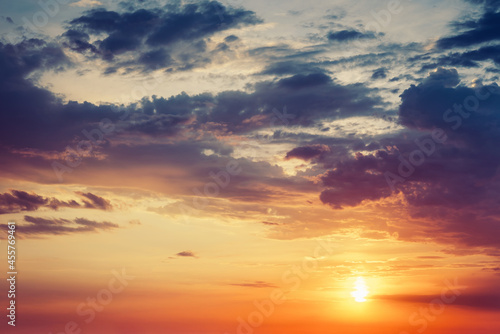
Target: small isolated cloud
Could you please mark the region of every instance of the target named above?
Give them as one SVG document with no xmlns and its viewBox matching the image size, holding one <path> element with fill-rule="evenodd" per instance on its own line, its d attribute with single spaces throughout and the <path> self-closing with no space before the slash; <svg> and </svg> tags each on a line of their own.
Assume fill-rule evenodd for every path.
<svg viewBox="0 0 500 334">
<path fill-rule="evenodd" d="M 279 223 L 271 222 L 263 221 L 262 224 L 270 226 L 275 226 L 279 225 Z"/>
<path fill-rule="evenodd" d="M 95 195 L 91 193 L 75 192 L 79 195 L 87 199 L 88 200 L 83 200 L 85 208 L 97 209 L 106 210 L 111 210 L 112 206 L 109 201 L 99 196 Z"/>
<path fill-rule="evenodd" d="M 190 257 L 197 258 L 197 257 L 194 252 L 190 251 L 183 251 L 176 254 L 177 257 Z"/>
<path fill-rule="evenodd" d="M 319 157 L 325 154 L 330 152 L 330 148 L 327 145 L 317 144 L 313 145 L 298 147 L 293 149 L 287 153 L 285 159 L 289 160 L 294 158 L 299 159 L 306 161 L 315 158 Z"/>
<path fill-rule="evenodd" d="M 256 288 L 276 288 L 277 286 L 271 283 L 270 283 L 263 281 L 254 281 L 256 282 L 242 283 L 232 283 L 228 285 L 245 287 Z"/>
<path fill-rule="evenodd" d="M 70 4 L 70 6 L 77 7 L 86 7 L 101 6 L 102 4 L 100 1 L 96 0 L 80 0 L 76 2 Z"/>
<path fill-rule="evenodd" d="M 14 24 L 14 23 L 11 17 L 8 17 L 0 16 L 0 19 L 2 19 L 6 21 L 7 23 Z"/>
<path fill-rule="evenodd" d="M 130 223 L 128 224 L 135 225 L 142 225 L 141 221 L 139 220 L 132 220 L 128 222 Z"/>
<path fill-rule="evenodd" d="M 371 32 L 362 32 L 352 29 L 347 30 L 346 28 L 346 30 L 342 30 L 333 32 L 333 31 L 329 32 L 327 36 L 328 40 L 338 42 L 349 42 L 354 40 L 365 39 L 375 39 L 376 37 L 375 33 Z"/>
<path fill-rule="evenodd" d="M 383 68 L 378 68 L 380 69 L 375 70 L 372 75 L 371 78 L 375 80 L 378 79 L 383 79 L 387 77 L 387 69 Z"/>
</svg>

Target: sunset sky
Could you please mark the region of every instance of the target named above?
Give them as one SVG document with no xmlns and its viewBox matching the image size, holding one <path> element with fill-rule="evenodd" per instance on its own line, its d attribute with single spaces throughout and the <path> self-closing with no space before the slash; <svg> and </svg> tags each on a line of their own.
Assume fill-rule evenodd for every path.
<svg viewBox="0 0 500 334">
<path fill-rule="evenodd" d="M 243 0 L 197 1 L 168 0 L 0 0 L 0 273 L 1 333 L 32 334 L 422 334 L 500 334 L 500 56 L 500 0 L 283 1 Z M 7 325 L 7 222 L 17 223 L 16 327 Z"/>
</svg>

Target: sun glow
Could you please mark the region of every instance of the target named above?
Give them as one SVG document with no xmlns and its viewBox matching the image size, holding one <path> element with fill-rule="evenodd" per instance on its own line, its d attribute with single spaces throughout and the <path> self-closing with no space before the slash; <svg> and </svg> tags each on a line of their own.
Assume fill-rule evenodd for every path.
<svg viewBox="0 0 500 334">
<path fill-rule="evenodd" d="M 354 291 L 351 292 L 351 296 L 354 297 L 355 301 L 358 302 L 366 302 L 366 298 L 365 298 L 369 293 L 365 280 L 361 277 L 358 277 L 355 282 L 354 285 Z"/>
</svg>

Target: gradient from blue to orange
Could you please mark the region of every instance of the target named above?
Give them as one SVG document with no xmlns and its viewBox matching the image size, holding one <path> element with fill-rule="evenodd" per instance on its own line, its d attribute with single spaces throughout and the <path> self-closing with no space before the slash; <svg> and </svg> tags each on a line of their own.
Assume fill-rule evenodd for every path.
<svg viewBox="0 0 500 334">
<path fill-rule="evenodd" d="M 11 328 L 3 315 L 2 333 L 176 334 L 199 333 L 291 333 L 498 334 L 500 327 L 498 194 L 500 91 L 498 84 L 500 40 L 500 3 L 494 0 L 390 1 L 191 1 L 34 1 L 0 2 L 0 209 L 2 232 L 10 221 L 16 222 L 18 279 L 16 283 L 17 327 Z M 7 234 L 1 234 L 0 271 L 7 273 Z M 7 308 L 7 281 L 2 278 L 0 307 Z"/>
</svg>

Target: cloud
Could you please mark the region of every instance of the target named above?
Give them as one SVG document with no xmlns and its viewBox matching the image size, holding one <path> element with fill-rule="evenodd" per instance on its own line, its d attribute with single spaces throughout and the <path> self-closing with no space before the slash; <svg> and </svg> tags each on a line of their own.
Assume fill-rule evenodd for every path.
<svg viewBox="0 0 500 334">
<path fill-rule="evenodd" d="M 84 15 L 69 22 L 69 29 L 62 35 L 66 40 L 66 45 L 74 51 L 82 53 L 89 53 L 106 61 L 113 65 L 108 69 L 108 73 L 122 67 L 148 71 L 163 68 L 171 70 L 184 70 L 207 65 L 220 54 L 229 52 L 228 44 L 209 45 L 211 35 L 242 26 L 259 24 L 263 21 L 257 17 L 254 12 L 225 6 L 217 1 L 202 1 L 198 3 L 171 3 L 162 8 L 141 9 L 129 8 L 124 12 L 111 11 L 104 9 L 96 9 L 88 11 Z M 233 35 L 225 37 L 227 43 L 233 42 L 238 38 Z M 125 60 L 122 55 L 133 58 L 133 60 Z M 90 43 L 91 37 L 98 40 Z"/>
<path fill-rule="evenodd" d="M 76 192 L 81 196 L 87 199 L 80 203 L 75 200 L 64 201 L 53 197 L 45 197 L 32 193 L 28 193 L 24 191 L 14 190 L 10 190 L 10 193 L 0 194 L 0 214 L 13 213 L 18 213 L 24 211 L 35 211 L 41 208 L 48 208 L 54 210 L 66 207 L 71 208 L 81 208 L 107 210 L 112 209 L 111 203 L 107 200 L 91 193 L 86 193 Z"/>
<path fill-rule="evenodd" d="M 496 8 L 494 9 L 486 10 L 479 20 L 471 20 L 455 24 L 460 28 L 465 28 L 466 30 L 456 35 L 439 39 L 436 43 L 437 47 L 441 49 L 448 49 L 460 47 L 467 47 L 478 44 L 500 40 L 500 12 L 496 12 Z"/>
<path fill-rule="evenodd" d="M 270 283 L 263 281 L 254 281 L 256 282 L 246 283 L 233 283 L 228 285 L 244 287 L 257 288 L 276 288 L 277 286 L 271 283 Z"/>
<path fill-rule="evenodd" d="M 128 222 L 130 223 L 128 224 L 135 225 L 142 225 L 141 221 L 139 220 L 132 220 Z"/>
<path fill-rule="evenodd" d="M 38 87 L 25 78 L 38 71 L 45 71 L 65 66 L 67 59 L 62 51 L 42 41 L 32 40 L 13 45 L 0 45 L 0 55 L 4 60 L 0 66 L 5 73 L 0 79 L 0 86 L 4 87 L 0 94 L 3 98 L 3 112 L 0 116 L 0 138 L 4 145 L 0 147 L 0 154 L 5 162 L 3 169 L 13 173 L 27 160 L 40 173 L 55 161 L 64 164 L 75 156 L 74 151 L 80 142 L 89 143 L 88 133 L 97 131 L 103 118 L 110 120 L 116 131 L 95 145 L 81 157 L 88 161 L 98 162 L 112 152 L 110 141 L 118 137 L 123 140 L 143 135 L 153 137 L 179 137 L 196 133 L 210 136 L 214 134 L 247 133 L 256 129 L 287 125 L 308 125 L 324 118 L 357 116 L 369 112 L 382 103 L 381 99 L 373 96 L 374 90 L 360 84 L 342 85 L 323 72 L 287 76 L 281 79 L 257 82 L 250 91 L 225 91 L 214 95 L 210 94 L 188 95 L 184 93 L 167 98 L 158 97 L 146 98 L 128 106 L 96 105 L 91 103 L 63 102 L 48 90 Z M 280 110 L 289 105 L 286 115 Z M 85 50 L 84 40 L 78 47 Z M 15 129 L 8 124 L 20 124 Z M 82 39 L 84 35 L 72 34 Z"/>
<path fill-rule="evenodd" d="M 236 41 L 239 40 L 239 37 L 235 35 L 230 35 L 226 37 L 225 37 L 224 41 L 228 43 L 231 43 Z"/>
<path fill-rule="evenodd" d="M 450 305 L 459 306 L 483 310 L 496 311 L 500 310 L 500 296 L 497 292 L 488 293 L 486 292 L 478 294 L 474 293 L 461 292 Z M 407 303 L 429 304 L 435 300 L 442 300 L 441 295 L 376 295 L 371 298 Z"/>
<path fill-rule="evenodd" d="M 99 6 L 103 4 L 100 1 L 96 0 L 79 0 L 79 1 L 71 3 L 70 6 L 79 7 L 84 7 Z"/>
<path fill-rule="evenodd" d="M 500 45 L 491 45 L 489 46 L 484 46 L 476 50 L 473 50 L 461 53 L 457 52 L 451 53 L 447 55 L 439 57 L 434 63 L 425 64 L 422 68 L 423 70 L 430 69 L 443 66 L 458 66 L 468 68 L 477 68 L 480 66 L 478 62 L 490 60 L 494 62 L 496 65 L 500 65 Z"/>
<path fill-rule="evenodd" d="M 79 233 L 83 233 L 105 231 L 120 227 L 117 224 L 108 222 L 98 222 L 82 218 L 77 218 L 72 221 L 67 219 L 57 218 L 46 219 L 44 218 L 29 216 L 24 216 L 24 219 L 27 224 L 17 224 L 16 231 L 26 236 L 60 235 Z M 6 224 L 1 226 L 6 227 Z"/>
<path fill-rule="evenodd" d="M 8 23 L 10 24 L 14 24 L 14 22 L 11 17 L 0 16 L 0 19 L 4 20 Z"/>
<path fill-rule="evenodd" d="M 327 36 L 328 40 L 332 41 L 341 42 L 349 42 L 354 40 L 365 39 L 375 39 L 376 37 L 375 33 L 371 32 L 361 32 L 357 30 L 351 29 L 347 30 L 346 28 L 346 30 L 334 31 L 329 32 Z"/>
<path fill-rule="evenodd" d="M 334 169 L 328 171 L 320 177 L 324 186 L 328 188 L 321 193 L 320 198 L 323 203 L 329 204 L 336 209 L 340 209 L 346 206 L 357 206 L 367 199 L 372 201 L 391 196 L 392 193 L 388 185 L 383 177 L 383 171 L 387 164 L 388 157 L 382 151 L 378 151 L 375 155 L 364 155 L 360 153 L 356 153 L 355 158 L 337 163 Z"/>
<path fill-rule="evenodd" d="M 306 75 L 299 74 L 286 78 L 279 80 L 279 86 L 286 88 L 293 89 L 298 89 L 307 87 L 311 87 L 325 85 L 331 83 L 332 79 L 327 75 L 323 73 L 315 73 Z"/>
<path fill-rule="evenodd" d="M 375 80 L 380 79 L 385 79 L 387 76 L 387 69 L 385 68 L 380 68 L 376 70 L 375 70 L 372 74 L 371 78 Z"/>
<path fill-rule="evenodd" d="M 197 258 L 197 257 L 194 252 L 190 251 L 184 251 L 180 252 L 176 254 L 174 254 L 178 257 L 190 257 Z"/>
<path fill-rule="evenodd" d="M 500 120 L 500 97 L 497 86 L 471 88 L 459 85 L 459 76 L 455 69 L 439 69 L 432 73 L 417 86 L 413 85 L 402 93 L 399 111 L 399 122 L 407 127 L 406 131 L 391 138 L 378 139 L 381 145 L 390 149 L 376 151 L 369 154 L 355 153 L 353 157 L 338 162 L 320 178 L 326 188 L 319 199 L 337 209 L 387 198 L 393 195 L 384 176 L 389 171 L 397 174 L 403 160 L 408 161 L 411 153 L 426 146 L 425 164 L 416 167 L 413 173 L 397 186 L 396 192 L 404 197 L 410 217 L 414 221 L 426 221 L 429 225 L 420 231 L 421 236 L 441 242 L 471 247 L 498 247 L 493 238 L 500 230 L 500 222 L 496 217 L 499 209 L 495 199 L 500 193 L 500 184 L 496 177 L 500 162 L 500 155 L 495 147 L 500 137 L 500 131 L 496 125 Z M 448 139 L 441 143 L 432 142 L 430 134 L 436 128 L 441 129 Z M 474 98 L 476 102 L 472 111 L 470 103 Z M 450 120 L 451 115 L 461 115 Z"/>
<path fill-rule="evenodd" d="M 280 225 L 279 223 L 271 222 L 263 221 L 262 224 L 270 226 L 276 226 Z"/>
<path fill-rule="evenodd" d="M 285 159 L 289 160 L 293 158 L 304 160 L 306 161 L 315 158 L 320 157 L 326 153 L 330 153 L 330 148 L 326 145 L 317 144 L 308 146 L 298 147 L 293 149 L 287 153 Z"/>
<path fill-rule="evenodd" d="M 96 209 L 107 210 L 111 210 L 112 206 L 109 201 L 103 198 L 98 196 L 91 193 L 75 192 L 79 195 L 89 200 L 83 200 L 85 208 Z"/>
<path fill-rule="evenodd" d="M 34 193 L 28 193 L 24 191 L 14 190 L 10 190 L 10 193 L 0 194 L 0 214 L 13 213 L 17 213 L 23 211 L 35 211 L 42 207 L 48 208 L 56 210 L 62 207 L 78 208 L 82 206 L 74 200 L 64 201 L 59 200 L 53 197 L 51 198 L 41 196 Z"/>
<path fill-rule="evenodd" d="M 319 67 L 317 65 L 304 62 L 300 60 L 289 60 L 287 61 L 281 61 L 273 63 L 267 66 L 260 74 L 265 75 L 295 75 L 299 74 L 306 75 L 317 73 L 324 71 Z"/>
<path fill-rule="evenodd" d="M 372 90 L 360 84 L 344 85 L 340 84 L 324 73 L 313 73 L 308 75 L 300 74 L 286 77 L 276 81 L 266 81 L 255 84 L 253 92 L 249 93 L 234 91 L 221 92 L 213 100 L 214 105 L 209 114 L 202 114 L 197 116 L 197 120 L 202 123 L 225 124 L 235 133 L 239 133 L 262 128 L 284 125 L 300 125 L 305 126 L 324 118 L 330 119 L 334 117 L 344 118 L 367 114 L 382 102 L 371 94 Z M 279 108 L 280 114 L 282 106 L 287 106 L 287 113 L 292 118 L 284 119 L 278 119 L 274 110 Z M 261 121 L 257 122 L 250 121 L 259 115 Z M 231 112 L 240 109 L 239 113 Z"/>
<path fill-rule="evenodd" d="M 48 205 L 49 199 L 34 194 L 30 194 L 23 191 L 11 190 L 11 194 L 8 193 L 0 194 L 0 214 L 11 213 L 15 213 L 23 211 L 36 211 L 39 207 Z"/>
<path fill-rule="evenodd" d="M 441 86 L 447 88 L 451 88 L 457 86 L 460 82 L 459 76 L 457 70 L 453 68 L 450 69 L 442 68 L 441 67 L 429 73 L 428 77 L 424 79 L 422 86 Z"/>
<path fill-rule="evenodd" d="M 30 40 L 15 45 L 1 44 L 0 55 L 9 66 L 0 65 L 5 111 L 0 115 L 2 170 L 6 174 L 43 182 L 55 182 L 50 163 L 55 161 L 65 163 L 79 140 L 87 140 L 82 131 L 98 129 L 100 120 L 108 117 L 118 130 L 106 137 L 85 157 L 78 172 L 67 176 L 71 183 L 80 182 L 111 185 L 130 185 L 183 196 L 192 195 L 192 187 L 207 184 L 209 173 L 224 166 L 240 153 L 238 145 L 247 139 L 266 138 L 268 142 L 283 147 L 279 154 L 287 152 L 285 158 L 308 161 L 308 169 L 292 177 L 272 163 L 243 157 L 236 159 L 244 171 L 218 196 L 234 203 L 260 203 L 291 199 L 305 203 L 303 196 L 317 193 L 313 180 L 322 182 L 321 201 L 336 209 L 358 206 L 394 196 L 383 177 L 385 171 L 397 171 L 401 155 L 406 158 L 415 148 L 414 140 L 429 133 L 436 127 L 443 128 L 449 139 L 427 161 L 433 168 L 421 168 L 396 190 L 405 199 L 411 219 L 431 220 L 430 213 L 437 214 L 433 228 L 442 230 L 440 242 L 455 242 L 472 246 L 493 246 L 491 234 L 499 226 L 492 216 L 497 187 L 495 176 L 498 161 L 493 144 L 497 139 L 498 96 L 481 101 L 481 110 L 463 121 L 457 132 L 443 118 L 443 113 L 476 92 L 463 84 L 457 70 L 440 67 L 402 93 L 398 122 L 407 128 L 392 135 L 359 135 L 357 129 L 346 131 L 344 138 L 331 138 L 331 131 L 343 130 L 340 120 L 352 117 L 368 116 L 389 106 L 380 96 L 381 89 L 368 87 L 362 83 L 345 84 L 334 77 L 335 72 L 324 69 L 333 66 L 369 66 L 368 76 L 378 80 L 387 77 L 387 64 L 396 59 L 398 51 L 421 52 L 420 46 L 402 45 L 394 52 L 389 45 L 378 47 L 385 52 L 350 56 L 333 60 L 309 61 L 311 57 L 321 55 L 321 46 L 298 51 L 284 44 L 252 49 L 248 55 L 263 62 L 265 68 L 259 74 L 274 76 L 248 85 L 244 89 L 190 95 L 185 93 L 169 97 L 149 96 L 127 106 L 66 102 L 29 79 L 44 71 L 58 70 L 70 64 L 60 47 L 40 40 Z M 219 13 L 204 3 L 192 5 L 179 4 L 163 8 L 136 9 L 127 7 L 114 11 L 99 9 L 87 12 L 71 22 L 62 37 L 70 51 L 84 53 L 91 58 L 101 58 L 117 71 L 126 66 L 126 58 L 144 68 L 199 66 L 191 62 L 179 64 L 175 50 L 182 46 L 203 58 L 209 53 L 214 36 L 225 41 L 218 46 L 222 49 L 239 43 L 233 30 L 211 25 L 220 15 L 232 15 L 231 29 L 257 23 L 255 13 L 227 7 Z M 90 193 L 77 193 L 83 198 L 68 205 L 107 210 L 113 208 L 108 200 Z M 40 205 L 33 199 L 23 202 L 12 193 L 5 201 L 18 201 L 3 208 L 8 212 L 28 211 L 32 208 L 49 207 L 50 201 Z M 456 54 L 475 62 L 495 57 L 495 45 Z M 155 35 L 163 25 L 175 25 L 177 18 L 192 18 L 197 24 L 186 23 L 178 35 L 166 34 Z M 479 226 L 470 232 L 461 214 Z M 401 74 L 398 78 L 416 81 L 415 77 Z M 361 127 L 364 123 L 357 118 L 354 125 Z M 370 236 L 385 235 L 381 232 L 370 232 Z M 429 230 L 423 229 L 422 235 L 431 235 Z M 54 201 L 54 208 L 65 205 Z M 257 130 L 268 130 L 264 136 Z M 209 15 L 201 19 L 200 12 Z M 215 204 L 208 209 L 216 211 Z"/>
</svg>

